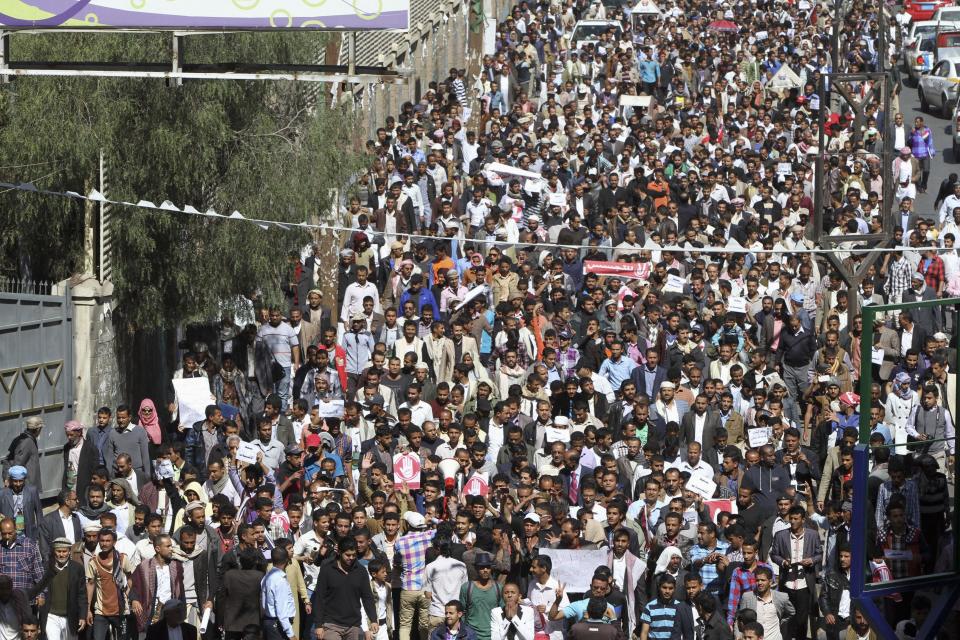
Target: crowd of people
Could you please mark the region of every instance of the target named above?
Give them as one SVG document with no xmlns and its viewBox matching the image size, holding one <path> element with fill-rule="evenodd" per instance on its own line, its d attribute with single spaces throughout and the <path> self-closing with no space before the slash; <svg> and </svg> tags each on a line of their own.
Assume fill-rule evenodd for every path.
<svg viewBox="0 0 960 640">
<path fill-rule="evenodd" d="M 879 50 L 882 3 L 762 0 L 746 3 L 641 0 L 634 8 L 611 1 L 519 2 L 497 28 L 494 53 L 484 56 L 477 77 L 456 69 L 385 123 L 367 146 L 372 161 L 343 212 L 353 229 L 336 259 L 317 247 L 290 255 L 278 306 L 252 304 L 250 317 L 195 328 L 175 379 L 205 379 L 213 399 L 194 422 L 172 386 L 167 396 L 109 408 L 67 423 L 63 478 L 41 478 L 38 445 L 44 419 L 32 417 L 9 448 L 0 503 L 0 639 L 235 640 L 581 640 L 871 639 L 878 636 L 850 596 L 851 571 L 881 583 L 950 567 L 955 395 L 954 317 L 935 307 L 885 314 L 867 328 L 848 306 L 934 300 L 957 292 L 960 185 L 938 195 L 936 214 L 913 211 L 936 153 L 930 128 L 868 104 L 864 119 L 816 92 L 825 73 L 876 71 L 897 49 Z M 857 290 L 849 289 L 809 239 L 816 188 L 824 194 L 823 234 L 878 232 L 885 179 L 896 180 L 897 234 Z M 862 370 L 872 379 L 868 522 L 851 523 Z M 900 640 L 913 640 L 932 607 L 927 593 L 902 592 L 878 601 Z M 853 528 L 866 529 L 869 567 L 850 567 Z M 889 168 L 878 159 L 889 116 L 899 156 Z M 852 270 L 869 254 L 850 242 L 837 251 Z M 827 156 L 826 184 L 814 185 L 813 159 Z M 59 486 L 57 506 L 43 510 L 40 495 Z M 851 95 L 870 96 L 871 82 L 851 82 Z M 872 341 L 872 363 L 860 361 L 863 339 Z M 829 144 L 816 148 L 821 115 Z M 601 25 L 583 38 L 581 19 Z"/>
</svg>

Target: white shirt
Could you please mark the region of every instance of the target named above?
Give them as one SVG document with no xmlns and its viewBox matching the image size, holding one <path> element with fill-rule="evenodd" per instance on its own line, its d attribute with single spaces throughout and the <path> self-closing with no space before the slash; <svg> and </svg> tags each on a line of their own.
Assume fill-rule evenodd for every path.
<svg viewBox="0 0 960 640">
<path fill-rule="evenodd" d="M 364 297 L 369 296 L 373 298 L 374 304 L 374 312 L 381 313 L 380 296 L 377 286 L 368 280 L 363 286 L 356 282 L 347 286 L 344 293 L 344 299 L 341 312 L 341 318 L 345 323 L 351 314 L 362 311 L 362 304 Z"/>
<path fill-rule="evenodd" d="M 167 602 L 172 596 L 172 592 L 170 574 L 170 568 L 168 564 L 156 566 L 156 598 L 158 602 L 163 603 Z"/>
<path fill-rule="evenodd" d="M 511 619 L 504 619 L 504 607 L 497 607 L 491 611 L 491 640 L 506 640 L 509 629 L 512 623 L 517 632 L 514 640 L 533 640 L 535 632 L 535 610 L 530 606 L 521 604 L 515 617 Z"/>
<path fill-rule="evenodd" d="M 432 408 L 428 403 L 419 400 L 416 405 L 412 406 L 408 403 L 404 403 L 397 408 L 408 408 L 411 412 L 411 423 L 421 428 L 425 421 L 433 421 L 434 419 Z M 442 613 L 437 615 L 443 615 Z"/>
<path fill-rule="evenodd" d="M 903 329 L 901 336 L 901 354 L 905 356 L 907 352 L 912 346 L 912 339 L 913 333 L 912 328 L 910 331 Z"/>
<path fill-rule="evenodd" d="M 311 556 L 322 547 L 315 531 L 311 530 L 301 535 L 294 545 L 294 556 Z M 303 568 L 304 580 L 307 590 L 312 592 L 316 583 L 320 568 L 320 566 L 311 562 L 302 562 L 301 567 Z"/>
<path fill-rule="evenodd" d="M 429 609 L 430 616 L 443 617 L 446 603 L 459 597 L 460 587 L 468 581 L 466 566 L 463 562 L 449 557 L 440 556 L 425 567 L 423 591 L 431 593 Z"/>
<path fill-rule="evenodd" d="M 72 514 L 65 518 L 60 511 L 60 519 L 61 517 L 64 533 L 64 537 L 68 539 L 72 543 L 76 543 L 74 526 L 73 525 Z"/>
<path fill-rule="evenodd" d="M 542 585 L 536 580 L 531 581 L 528 588 L 528 599 L 535 608 L 540 605 L 544 605 L 548 611 L 556 599 L 556 593 L 559 583 L 555 578 L 549 577 L 546 583 Z M 551 640 L 562 640 L 564 636 L 565 621 L 553 621 L 547 620 L 546 631 L 549 635 Z M 561 609 L 569 604 L 569 598 L 565 592 L 557 608 Z M 540 626 L 541 622 L 538 615 L 534 625 L 538 632 L 543 630 Z"/>
<path fill-rule="evenodd" d="M 19 620 L 15 608 L 14 602 L 12 599 L 6 604 L 0 603 L 0 640 L 20 640 L 20 629 Z"/>
</svg>

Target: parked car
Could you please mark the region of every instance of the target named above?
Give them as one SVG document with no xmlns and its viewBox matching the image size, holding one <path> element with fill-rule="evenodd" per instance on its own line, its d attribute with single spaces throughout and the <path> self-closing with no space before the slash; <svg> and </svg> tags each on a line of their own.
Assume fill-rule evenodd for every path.
<svg viewBox="0 0 960 640">
<path fill-rule="evenodd" d="M 904 46 L 904 64 L 908 76 L 915 86 L 919 83 L 920 77 L 931 70 L 934 66 L 936 54 L 935 33 L 922 33 L 908 45 L 906 39 Z"/>
<path fill-rule="evenodd" d="M 960 57 L 940 59 L 929 72 L 920 77 L 918 91 L 921 111 L 926 111 L 932 107 L 936 107 L 944 117 L 951 117 L 953 107 L 958 95 L 958 82 L 960 82 Z"/>
<path fill-rule="evenodd" d="M 935 12 L 930 21 L 942 23 L 942 26 L 950 25 L 952 23 L 960 24 L 960 7 L 947 3 Z"/>
<path fill-rule="evenodd" d="M 960 163 L 960 93 L 954 101 L 952 109 L 952 155 L 954 163 Z"/>
<path fill-rule="evenodd" d="M 926 1 L 904 0 L 904 10 L 910 17 L 914 21 L 920 21 L 931 20 L 938 10 L 944 7 L 952 7 L 954 3 L 950 0 L 932 0 Z"/>
</svg>

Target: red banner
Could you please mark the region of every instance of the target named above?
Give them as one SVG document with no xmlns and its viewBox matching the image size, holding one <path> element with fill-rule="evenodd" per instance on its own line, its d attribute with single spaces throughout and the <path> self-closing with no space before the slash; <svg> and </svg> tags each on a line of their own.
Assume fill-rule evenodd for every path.
<svg viewBox="0 0 960 640">
<path fill-rule="evenodd" d="M 648 271 L 643 263 L 629 262 L 599 261 L 584 261 L 584 273 L 594 273 L 601 276 L 614 276 L 623 278 L 642 279 L 645 277 L 645 272 Z"/>
</svg>

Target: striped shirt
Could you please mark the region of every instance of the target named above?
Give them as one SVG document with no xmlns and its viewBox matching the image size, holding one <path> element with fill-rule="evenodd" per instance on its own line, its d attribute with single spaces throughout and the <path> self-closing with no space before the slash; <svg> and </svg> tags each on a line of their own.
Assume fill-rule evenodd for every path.
<svg viewBox="0 0 960 640">
<path fill-rule="evenodd" d="M 680 622 L 676 620 L 677 614 L 677 600 L 662 604 L 658 598 L 651 601 L 645 606 L 640 619 L 641 623 L 646 623 L 649 627 L 648 638 L 655 640 L 669 640 L 673 635 L 674 627 Z"/>
<path fill-rule="evenodd" d="M 401 537 L 395 545 L 395 554 L 399 554 L 402 562 L 402 571 L 401 575 L 402 589 L 407 590 L 418 590 L 422 589 L 425 577 L 426 553 L 431 544 L 436 532 L 435 530 L 428 530 L 420 532 L 409 533 Z"/>
</svg>

